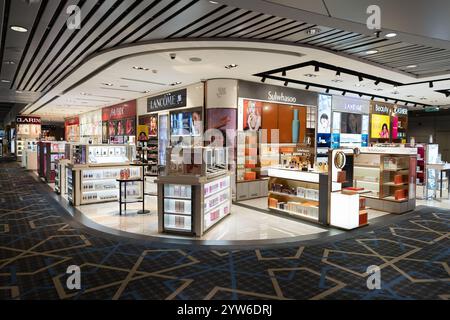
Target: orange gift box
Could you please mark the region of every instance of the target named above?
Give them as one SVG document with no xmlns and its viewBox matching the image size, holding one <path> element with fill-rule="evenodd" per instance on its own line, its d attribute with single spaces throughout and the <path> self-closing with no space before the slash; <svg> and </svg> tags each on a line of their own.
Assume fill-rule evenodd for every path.
<svg viewBox="0 0 450 320">
<path fill-rule="evenodd" d="M 246 172 L 244 175 L 244 180 L 255 180 L 256 178 L 256 172 Z"/>
</svg>

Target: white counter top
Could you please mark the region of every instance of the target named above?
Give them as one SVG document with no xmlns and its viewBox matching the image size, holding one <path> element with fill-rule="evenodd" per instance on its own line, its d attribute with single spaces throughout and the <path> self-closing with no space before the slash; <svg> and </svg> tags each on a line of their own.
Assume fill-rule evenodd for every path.
<svg viewBox="0 0 450 320">
<path fill-rule="evenodd" d="M 319 172 L 311 172 L 301 171 L 293 169 L 285 168 L 270 167 L 268 170 L 268 176 L 271 177 L 275 177 L 294 180 L 309 182 L 314 183 L 319 183 Z"/>
</svg>

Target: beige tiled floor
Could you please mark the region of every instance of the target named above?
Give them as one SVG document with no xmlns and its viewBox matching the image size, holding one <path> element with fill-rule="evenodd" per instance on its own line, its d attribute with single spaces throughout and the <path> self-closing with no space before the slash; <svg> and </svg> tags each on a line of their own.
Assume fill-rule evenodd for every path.
<svg viewBox="0 0 450 320">
<path fill-rule="evenodd" d="M 271 239 L 282 238 L 312 234 L 326 231 L 326 229 L 295 221 L 255 211 L 237 206 L 233 206 L 231 214 L 205 234 L 201 239 L 206 240 L 238 240 Z M 101 204 L 85 205 L 77 207 L 86 217 L 95 222 L 104 226 L 128 232 L 156 236 L 168 236 L 159 234 L 157 231 L 156 201 L 146 201 L 146 209 L 152 210 L 150 214 L 142 215 L 135 214 L 141 208 L 141 204 L 132 204 L 128 205 L 129 211 L 121 216 L 119 214 L 118 204 L 115 202 Z"/>
</svg>

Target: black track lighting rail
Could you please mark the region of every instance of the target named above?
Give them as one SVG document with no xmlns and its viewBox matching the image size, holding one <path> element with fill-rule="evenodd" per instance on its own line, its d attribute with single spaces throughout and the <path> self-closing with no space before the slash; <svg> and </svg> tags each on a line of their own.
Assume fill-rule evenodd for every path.
<svg viewBox="0 0 450 320">
<path fill-rule="evenodd" d="M 365 79 L 374 81 L 375 86 L 381 83 L 388 84 L 397 87 L 401 87 L 413 85 L 424 84 L 428 83 L 430 88 L 433 88 L 433 84 L 437 82 L 448 81 L 450 80 L 450 78 L 423 81 L 408 83 L 403 83 L 384 78 L 371 75 L 372 74 L 363 73 L 349 69 L 340 67 L 333 65 L 321 62 L 314 60 L 309 61 L 284 67 L 271 70 L 261 73 L 256 74 L 254 75 L 262 77 L 276 74 L 281 72 L 283 77 L 286 77 L 288 71 L 293 70 L 299 69 L 312 66 L 314 67 L 314 72 L 319 72 L 321 68 L 337 72 L 336 73 L 336 76 L 338 76 L 342 73 L 354 76 L 361 82 Z M 447 91 L 439 90 L 435 91 L 445 94 L 447 98 Z M 294 82 L 290 79 L 285 79 L 285 81 Z"/>
<path fill-rule="evenodd" d="M 354 94 L 359 95 L 360 98 L 364 96 L 368 97 L 372 100 L 376 99 L 384 99 L 387 103 L 390 99 L 395 104 L 401 103 L 407 106 L 407 105 L 416 106 L 420 105 L 424 107 L 432 106 L 428 104 L 417 103 L 417 102 L 399 99 L 384 96 L 365 93 L 360 91 L 344 89 L 315 83 L 299 80 L 291 79 L 287 79 L 282 77 L 271 75 L 265 74 L 263 75 L 254 75 L 259 76 L 264 80 L 269 79 L 279 81 L 281 81 L 286 84 L 286 82 L 293 83 L 306 86 L 305 89 L 307 90 L 311 87 L 319 88 L 321 89 L 325 89 L 327 94 L 331 91 L 341 92 L 343 96 L 344 95 L 349 94 Z"/>
</svg>

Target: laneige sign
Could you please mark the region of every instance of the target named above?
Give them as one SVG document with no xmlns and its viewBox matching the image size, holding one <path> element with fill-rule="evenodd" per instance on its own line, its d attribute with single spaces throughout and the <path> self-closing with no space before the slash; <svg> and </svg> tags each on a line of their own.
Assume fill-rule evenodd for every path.
<svg viewBox="0 0 450 320">
<path fill-rule="evenodd" d="M 362 100 L 337 96 L 333 96 L 332 105 L 332 109 L 335 111 L 339 111 L 343 112 L 352 113 L 369 114 L 369 102 L 365 100 Z"/>
<path fill-rule="evenodd" d="M 187 102 L 186 100 L 187 94 L 187 89 L 184 89 L 176 91 L 167 93 L 159 96 L 151 97 L 147 99 L 147 112 L 152 112 L 169 109 L 176 108 L 185 107 Z"/>
</svg>

